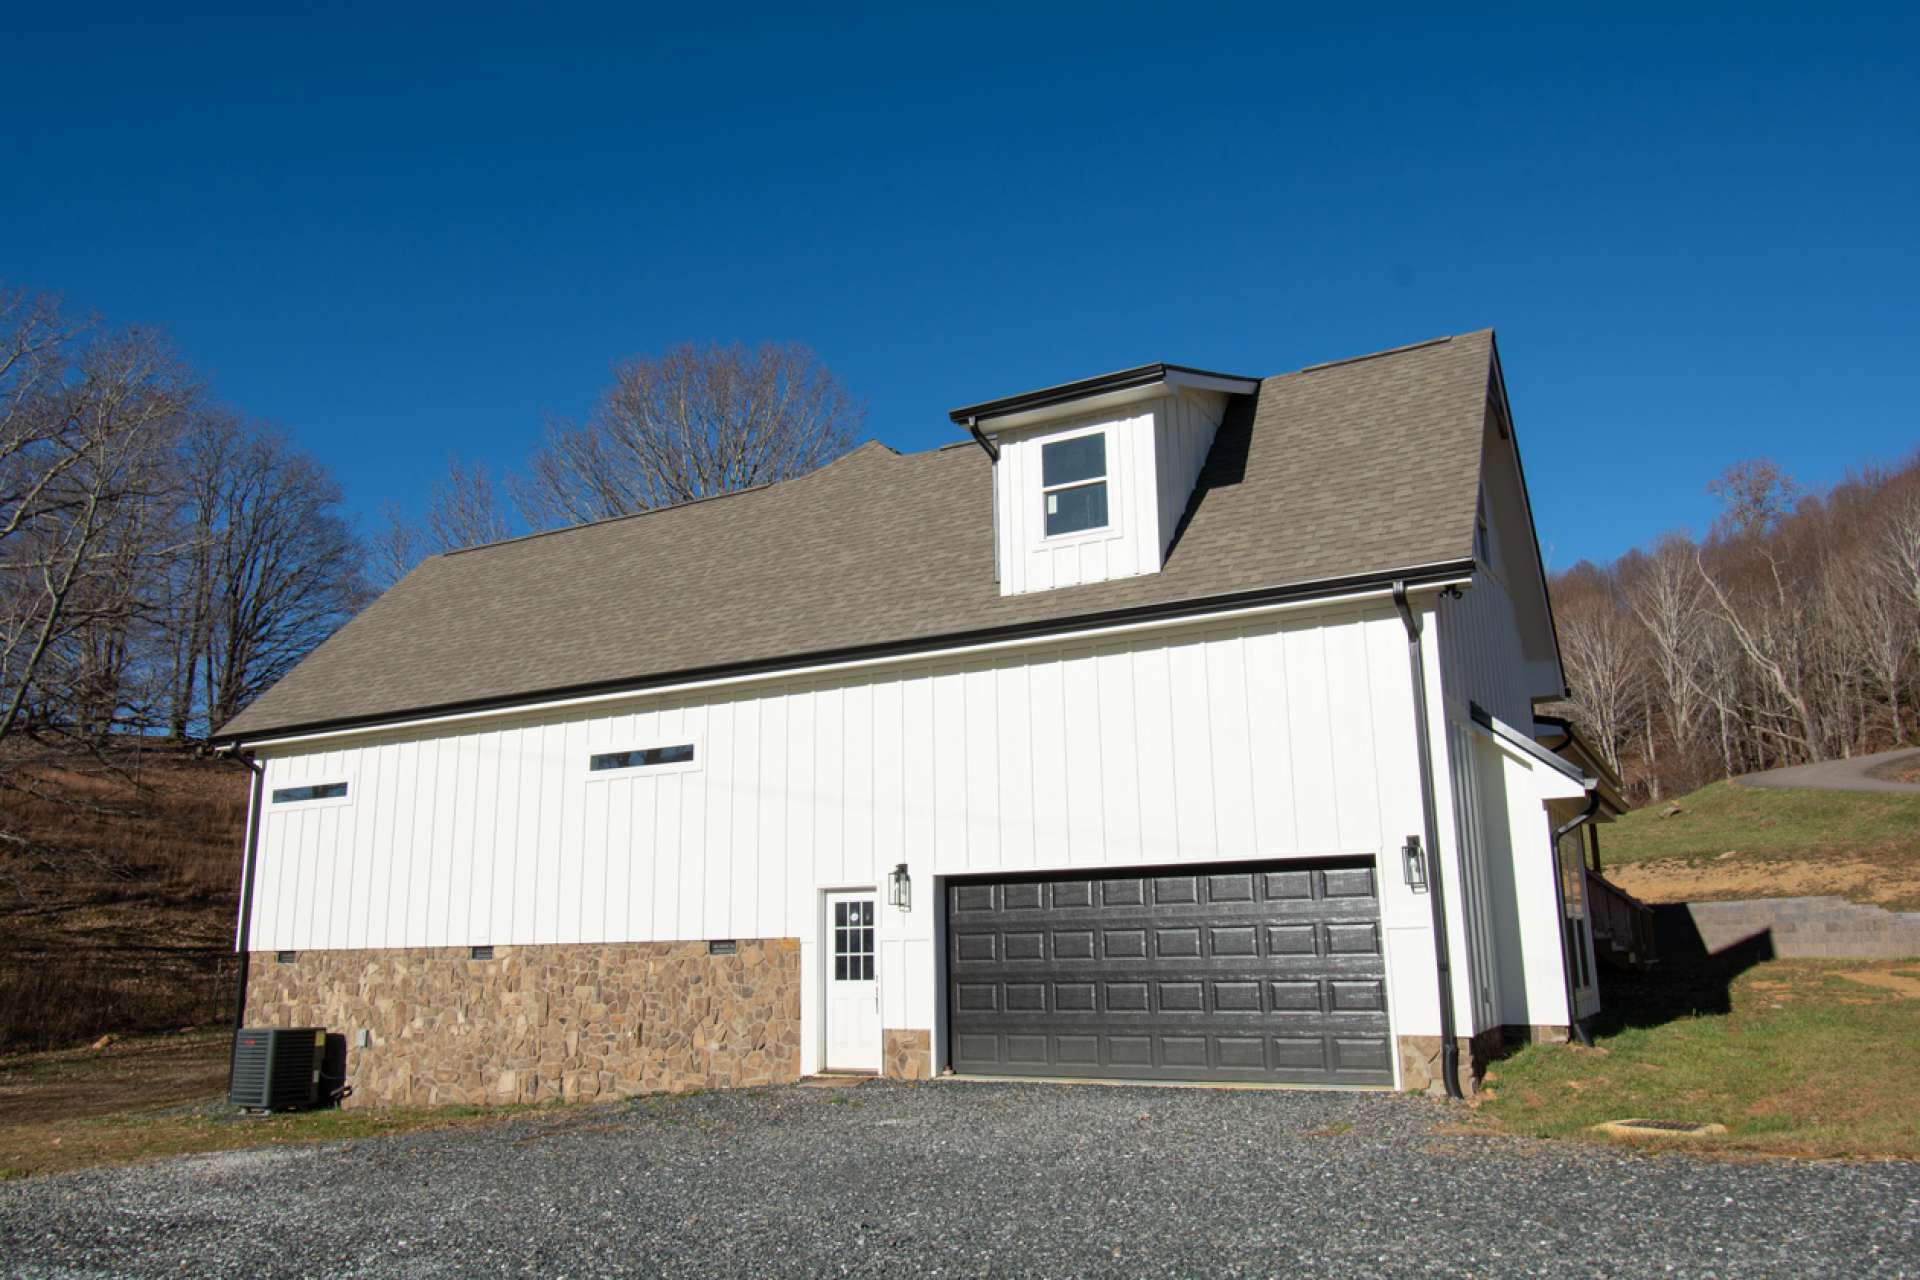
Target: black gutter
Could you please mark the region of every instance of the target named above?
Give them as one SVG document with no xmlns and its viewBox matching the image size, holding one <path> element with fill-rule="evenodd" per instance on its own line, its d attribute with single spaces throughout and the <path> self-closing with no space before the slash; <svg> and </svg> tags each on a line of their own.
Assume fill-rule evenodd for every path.
<svg viewBox="0 0 1920 1280">
<path fill-rule="evenodd" d="M 1588 804 L 1584 812 L 1554 830 L 1552 843 L 1553 877 L 1559 914 L 1563 971 L 1568 1009 L 1570 1035 L 1587 1047 L 1593 1046 L 1591 1034 L 1584 1022 L 1577 1017 L 1576 992 L 1573 970 L 1574 960 L 1568 935 L 1565 890 L 1560 850 L 1560 839 L 1592 821 L 1601 806 L 1601 797 L 1597 784 L 1589 791 Z M 1584 876 L 1586 860 L 1583 855 L 1579 862 Z M 1583 902 L 1586 897 L 1584 884 L 1582 891 Z"/>
<path fill-rule="evenodd" d="M 264 785 L 264 767 L 251 757 L 236 750 L 231 755 L 252 772 L 252 792 L 243 862 L 243 879 L 237 947 L 238 960 L 234 1020 L 235 1037 L 245 1026 L 246 999 L 250 972 L 250 930 L 260 829 L 265 798 Z M 230 1054 L 229 1092 L 232 1087 L 233 1054 Z"/>
<path fill-rule="evenodd" d="M 1571 721 L 1562 717 L 1535 712 L 1533 717 L 1537 724 L 1551 725 L 1560 735 L 1560 740 L 1547 749 L 1557 753 L 1573 741 L 1574 733 Z"/>
<path fill-rule="evenodd" d="M 1092 627 L 1184 619 L 1229 610 L 1305 600 L 1403 583 L 1412 587 L 1460 577 L 1473 569 L 1473 560 L 1465 559 L 1390 571 L 1336 578 L 1019 623 L 905 640 L 811 652 L 768 660 L 683 669 L 647 677 L 592 682 L 378 713 L 280 725 L 249 734 L 215 733 L 211 742 L 223 746 L 322 732 L 373 727 L 405 728 L 410 723 L 458 714 L 522 708 L 533 702 L 611 694 L 644 693 L 654 688 L 698 681 L 767 674 L 841 662 L 937 654 L 947 649 L 1005 640 L 1035 638 Z"/>
<path fill-rule="evenodd" d="M 956 425 L 967 426 L 980 419 L 1010 415 L 1116 392 L 1130 390 L 1165 381 L 1169 374 L 1184 373 L 1257 385 L 1259 379 L 1160 362 L 1141 366 L 954 409 L 948 416 Z"/>
<path fill-rule="evenodd" d="M 1483 729 L 1572 780 L 1580 781 L 1583 786 L 1591 788 L 1598 786 L 1598 780 L 1579 767 L 1576 762 L 1569 760 L 1515 729 L 1497 720 L 1476 702 L 1469 702 L 1469 717 Z"/>
<path fill-rule="evenodd" d="M 1442 1076 L 1448 1098 L 1463 1099 L 1460 1077 L 1442 871 L 1437 835 L 1438 823 L 1431 750 L 1428 701 L 1421 629 L 1407 601 L 1407 581 L 1399 580 L 1392 584 L 1392 598 L 1408 636 L 1423 820 L 1427 855 L 1427 874 L 1438 981 Z"/>
<path fill-rule="evenodd" d="M 999 451 L 997 447 L 971 418 L 965 424 L 974 440 L 985 451 L 991 462 L 995 463 L 999 462 Z"/>
</svg>

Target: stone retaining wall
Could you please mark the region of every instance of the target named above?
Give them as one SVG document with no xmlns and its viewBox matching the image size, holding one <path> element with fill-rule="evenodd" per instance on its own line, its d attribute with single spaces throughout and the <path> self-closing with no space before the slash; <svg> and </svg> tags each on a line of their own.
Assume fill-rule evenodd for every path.
<svg viewBox="0 0 1920 1280">
<path fill-rule="evenodd" d="M 495 948 L 494 959 L 472 960 L 469 948 L 299 952 L 290 963 L 278 963 L 273 952 L 252 955 L 246 1022 L 253 1026 L 322 1026 L 347 1038 L 348 1105 L 504 1103 L 615 1097 L 636 1093 L 793 1082 L 798 1077 L 800 1054 L 799 942 L 795 939 L 740 940 L 734 954 L 712 955 L 706 941 Z M 372 1034 L 368 1048 L 356 1045 L 362 1029 Z"/>
<path fill-rule="evenodd" d="M 1671 945 L 1703 947 L 1708 955 L 1765 934 L 1773 955 L 1785 958 L 1896 959 L 1920 956 L 1920 912 L 1893 913 L 1878 907 L 1855 904 L 1835 895 L 1690 903 L 1662 910 L 1669 918 L 1661 920 L 1666 947 L 1673 931 L 1690 929 L 1698 938 L 1671 938 Z"/>
</svg>

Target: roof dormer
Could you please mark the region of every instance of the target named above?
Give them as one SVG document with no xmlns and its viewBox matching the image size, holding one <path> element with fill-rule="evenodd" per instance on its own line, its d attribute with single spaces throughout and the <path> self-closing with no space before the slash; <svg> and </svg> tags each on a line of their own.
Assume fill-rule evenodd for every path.
<svg viewBox="0 0 1920 1280">
<path fill-rule="evenodd" d="M 996 571 L 1003 596 L 1159 572 L 1231 396 L 1253 393 L 1258 381 L 1168 364 L 1154 364 L 952 410 L 950 419 L 971 431 L 994 459 Z"/>
</svg>

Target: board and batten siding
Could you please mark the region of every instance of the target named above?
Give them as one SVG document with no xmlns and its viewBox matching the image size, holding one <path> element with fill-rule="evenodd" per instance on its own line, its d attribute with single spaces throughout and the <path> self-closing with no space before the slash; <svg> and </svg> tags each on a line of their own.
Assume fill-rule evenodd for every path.
<svg viewBox="0 0 1920 1280">
<path fill-rule="evenodd" d="M 880 886 L 884 1025 L 934 1029 L 938 982 L 933 943 L 941 876 L 1354 853 L 1382 855 L 1380 880 L 1395 1025 L 1431 1032 L 1432 943 L 1395 945 L 1395 937 L 1426 935 L 1426 903 L 1401 883 L 1396 849 L 1420 817 L 1404 632 L 1391 608 L 1360 605 L 999 653 L 970 660 L 924 661 L 836 679 L 786 679 L 683 696 L 638 697 L 613 709 L 520 714 L 462 731 L 381 731 L 328 751 L 262 745 L 268 791 L 305 782 L 349 781 L 346 803 L 268 805 L 261 828 L 251 939 L 256 950 L 548 944 L 790 936 L 803 940 L 803 980 L 817 983 L 822 888 Z M 654 774 L 589 775 L 592 752 L 694 742 L 695 766 Z M 905 915 L 884 907 L 885 875 L 899 861 L 910 864 L 916 902 Z"/>
</svg>

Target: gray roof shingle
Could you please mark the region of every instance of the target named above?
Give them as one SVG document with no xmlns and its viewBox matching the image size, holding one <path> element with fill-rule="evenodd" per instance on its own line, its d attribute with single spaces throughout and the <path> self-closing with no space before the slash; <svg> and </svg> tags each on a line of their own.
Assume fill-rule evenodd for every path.
<svg viewBox="0 0 1920 1280">
<path fill-rule="evenodd" d="M 1223 423 L 1164 569 L 1157 574 L 1002 598 L 995 580 L 989 461 L 971 442 L 907 456 L 872 442 L 809 476 L 746 492 L 432 558 L 364 610 L 220 731 L 225 740 L 341 721 L 368 721 L 463 704 L 535 697 L 561 690 L 653 681 L 663 676 L 1032 624 L 1471 558 L 1494 336 L 1487 330 L 1266 379 L 1255 395 L 1239 398 Z"/>
</svg>

